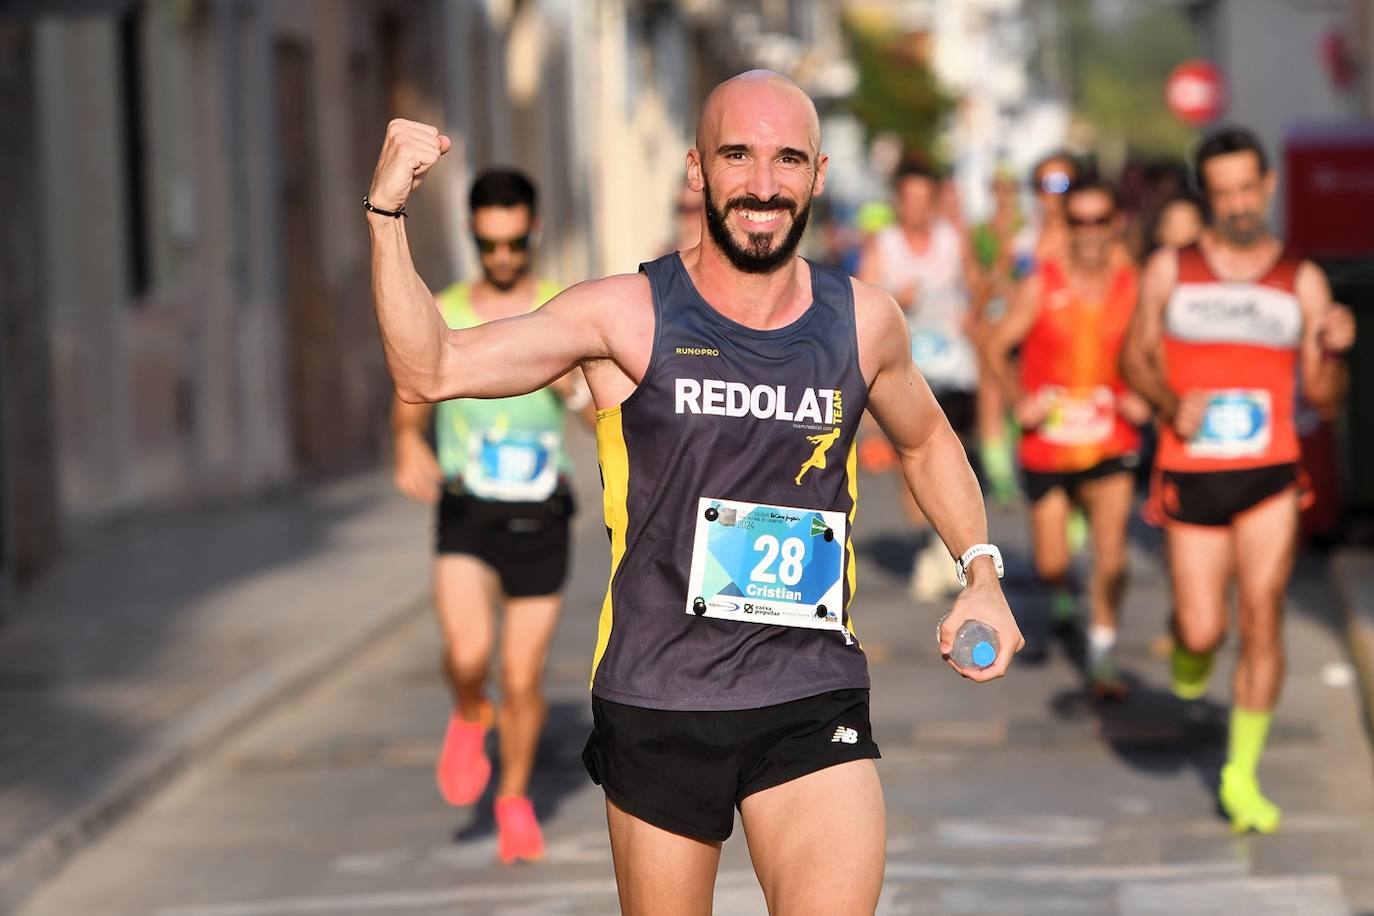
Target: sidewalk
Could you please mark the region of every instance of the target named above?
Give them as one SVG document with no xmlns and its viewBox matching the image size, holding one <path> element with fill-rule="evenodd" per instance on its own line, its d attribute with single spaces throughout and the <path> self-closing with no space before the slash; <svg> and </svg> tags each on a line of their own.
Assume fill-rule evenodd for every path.
<svg viewBox="0 0 1374 916">
<path fill-rule="evenodd" d="M 327 672 L 397 623 L 420 613 L 428 584 L 423 515 L 393 493 L 388 476 L 373 472 L 286 495 L 250 507 L 174 515 L 117 526 L 78 549 L 22 601 L 0 630 L 0 912 L 9 912 L 46 877 L 199 754 L 265 709 Z"/>
</svg>

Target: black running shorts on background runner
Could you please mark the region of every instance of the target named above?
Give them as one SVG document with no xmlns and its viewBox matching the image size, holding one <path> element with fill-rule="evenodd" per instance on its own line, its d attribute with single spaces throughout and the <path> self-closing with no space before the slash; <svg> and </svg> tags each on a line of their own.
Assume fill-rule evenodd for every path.
<svg viewBox="0 0 1374 916">
<path fill-rule="evenodd" d="M 1134 452 L 1107 459 L 1087 469 L 1070 472 L 1044 472 L 1023 470 L 1023 487 L 1027 500 L 1032 504 L 1038 502 L 1056 489 L 1062 489 L 1070 499 L 1076 499 L 1078 489 L 1082 484 L 1120 473 L 1133 473 L 1138 463 L 1138 457 Z"/>
<path fill-rule="evenodd" d="M 571 491 L 561 488 L 548 499 L 538 503 L 489 501 L 446 488 L 437 509 L 437 553 L 470 555 L 480 559 L 496 571 L 507 597 L 536 597 L 554 594 L 562 590 L 568 574 L 570 550 L 570 521 L 575 511 Z"/>
<path fill-rule="evenodd" d="M 1204 472 L 1178 472 L 1165 470 L 1160 472 L 1160 508 L 1167 522 L 1214 527 L 1229 526 L 1237 515 L 1280 493 L 1299 484 L 1297 464 L 1286 463 L 1250 469 Z"/>
<path fill-rule="evenodd" d="M 976 392 L 953 389 L 934 391 L 937 402 L 954 431 L 961 436 L 970 435 L 973 431 L 976 418 Z"/>
<path fill-rule="evenodd" d="M 608 799 L 623 811 L 662 829 L 704 841 L 724 841 L 733 832 L 734 810 L 747 796 L 840 763 L 881 757 L 871 734 L 868 689 L 842 689 L 775 705 L 750 709 L 702 711 L 661 710 L 616 703 L 592 696 L 594 727 L 583 752 L 583 762 L 593 781 L 602 786 Z"/>
</svg>

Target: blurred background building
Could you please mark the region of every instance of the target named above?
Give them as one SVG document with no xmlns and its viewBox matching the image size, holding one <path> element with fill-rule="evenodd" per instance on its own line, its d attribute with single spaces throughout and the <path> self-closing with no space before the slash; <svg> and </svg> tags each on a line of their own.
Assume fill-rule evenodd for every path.
<svg viewBox="0 0 1374 916">
<path fill-rule="evenodd" d="M 53 558 L 63 540 L 91 524 L 150 509 L 237 499 L 310 475 L 358 467 L 377 459 L 390 394 L 371 316 L 366 233 L 358 211 L 387 119 L 397 115 L 445 125 L 457 151 L 413 207 L 420 270 L 436 287 L 462 277 L 474 262 L 463 222 L 467 182 L 480 166 L 511 162 L 532 172 L 544 193 L 543 270 L 567 282 L 633 267 L 669 237 L 670 210 L 699 102 L 715 81 L 758 60 L 806 75 L 842 53 L 836 3 L 685 3 L 554 0 L 325 0 L 291 3 L 256 0 L 61 0 L 0 3 L 0 93 L 5 111 L 0 162 L 13 190 L 3 261 L 3 561 L 20 580 Z"/>
<path fill-rule="evenodd" d="M 527 168 L 543 190 L 542 271 L 565 282 L 628 269 L 663 250 L 699 102 L 719 79 L 751 66 L 767 66 L 796 77 L 817 99 L 833 164 L 827 216 L 840 221 L 885 192 L 885 173 L 905 150 L 951 168 L 967 215 L 982 216 L 996 170 L 1022 175 L 1039 155 L 1066 144 L 1114 172 L 1161 162 L 1178 175 L 1197 130 L 1169 114 L 1162 89 L 1170 71 L 1190 56 L 1211 60 L 1226 80 L 1225 119 L 1256 126 L 1283 168 L 1290 145 L 1320 153 L 1308 176 L 1333 199 L 1370 190 L 1374 172 L 1357 162 L 1322 168 L 1321 149 L 1367 143 L 1374 102 L 1374 2 L 1367 0 L 243 0 L 0 0 L 0 173 L 8 179 L 0 291 L 0 579 L 22 582 L 90 526 L 138 512 L 241 500 L 312 476 L 374 465 L 383 451 L 389 391 L 370 309 L 366 232 L 359 210 L 387 119 L 399 115 L 444 125 L 457 147 L 412 208 L 419 268 L 433 287 L 467 276 L 474 263 L 462 210 L 474 170 L 501 162 Z M 1354 251 L 1328 252 L 1347 301 L 1363 308 L 1373 244 L 1357 234 Z M 1363 425 L 1374 380 L 1366 376 L 1352 400 L 1351 447 L 1374 461 L 1374 430 Z M 1374 482 L 1354 481 L 1355 499 L 1374 508 Z"/>
</svg>

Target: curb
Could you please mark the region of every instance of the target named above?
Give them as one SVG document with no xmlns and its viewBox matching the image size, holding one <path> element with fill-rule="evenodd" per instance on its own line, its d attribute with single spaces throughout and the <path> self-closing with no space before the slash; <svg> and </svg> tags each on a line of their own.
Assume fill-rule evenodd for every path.
<svg viewBox="0 0 1374 916">
<path fill-rule="evenodd" d="M 360 654 L 428 605 L 428 588 L 331 632 L 330 636 L 298 652 L 269 660 L 262 669 L 247 673 L 222 693 L 203 703 L 151 738 L 149 745 L 117 769 L 102 792 L 83 807 L 42 832 L 0 862 L 0 913 L 9 913 L 72 858 L 156 794 L 171 779 L 286 698 L 320 682 L 341 663 Z"/>
<path fill-rule="evenodd" d="M 1363 608 L 1356 583 L 1359 577 L 1354 567 L 1361 561 L 1361 552 L 1348 549 L 1341 549 L 1336 551 L 1329 564 L 1330 578 L 1343 614 L 1349 651 L 1358 676 L 1366 730 L 1374 740 L 1374 608 Z"/>
</svg>

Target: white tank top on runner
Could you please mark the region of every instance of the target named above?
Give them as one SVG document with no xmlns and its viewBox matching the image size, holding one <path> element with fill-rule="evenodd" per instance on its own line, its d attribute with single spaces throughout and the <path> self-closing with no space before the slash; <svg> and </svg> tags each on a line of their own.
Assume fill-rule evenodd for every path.
<svg viewBox="0 0 1374 916">
<path fill-rule="evenodd" d="M 875 241 L 880 257 L 883 287 L 895 293 L 912 287 L 916 288 L 916 302 L 906 314 L 912 338 L 912 357 L 934 391 L 938 393 L 949 391 L 969 391 L 977 387 L 977 356 L 963 329 L 970 304 L 965 284 L 962 243 L 957 230 L 947 222 L 939 221 L 931 228 L 929 244 L 921 254 L 913 252 L 900 226 L 891 226 L 879 233 Z"/>
</svg>

